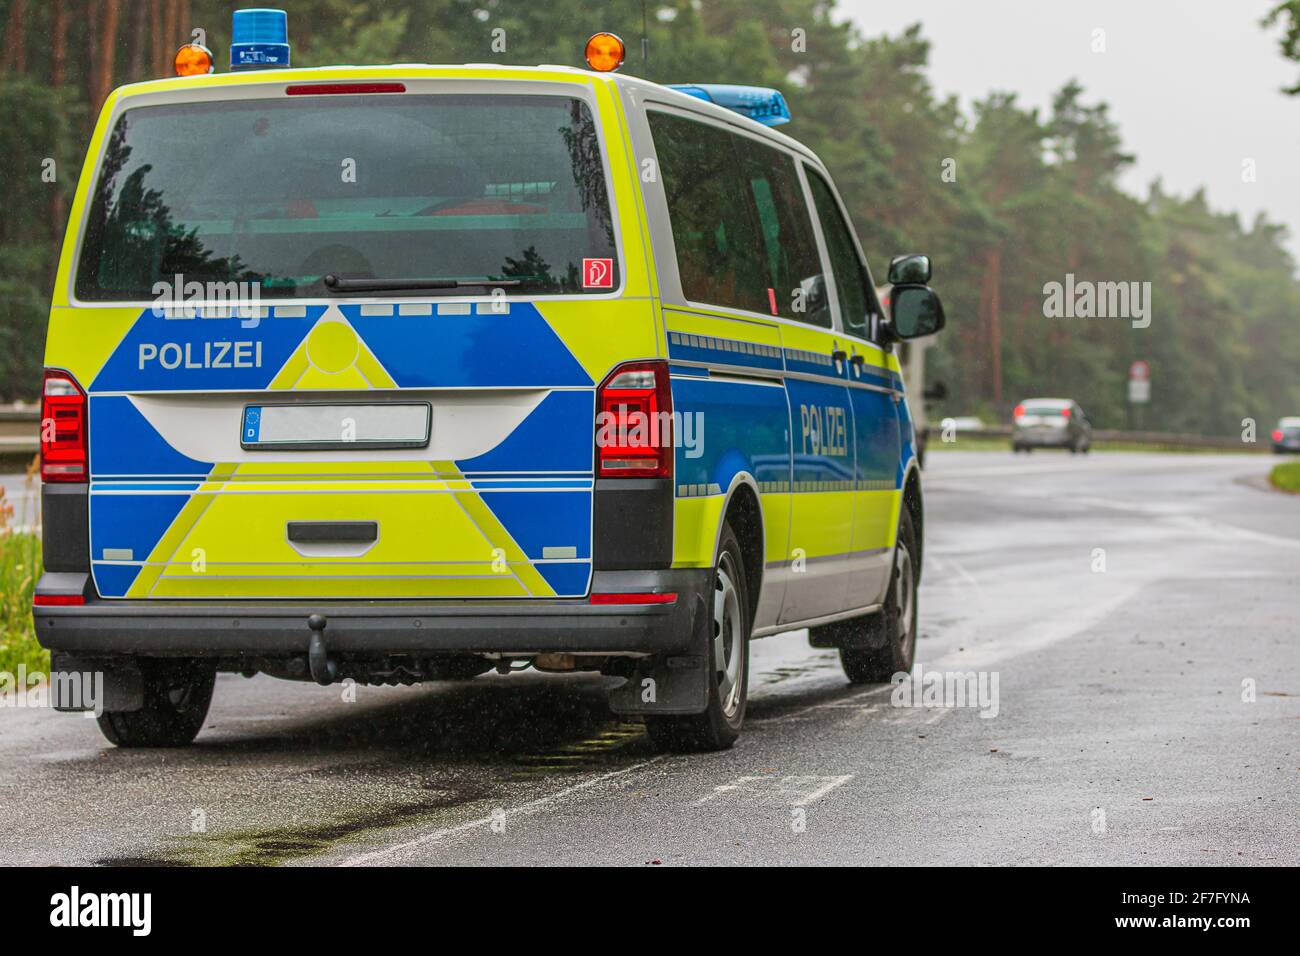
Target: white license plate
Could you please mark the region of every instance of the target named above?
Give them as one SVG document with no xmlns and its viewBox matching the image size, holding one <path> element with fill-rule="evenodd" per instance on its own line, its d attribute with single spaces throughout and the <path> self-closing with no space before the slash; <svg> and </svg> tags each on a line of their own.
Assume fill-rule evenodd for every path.
<svg viewBox="0 0 1300 956">
<path fill-rule="evenodd" d="M 245 407 L 241 427 L 241 446 L 246 449 L 283 450 L 339 450 L 351 448 L 415 448 L 427 446 L 430 440 L 431 410 L 429 403 L 375 403 L 371 404 L 313 404 L 251 405 Z"/>
</svg>

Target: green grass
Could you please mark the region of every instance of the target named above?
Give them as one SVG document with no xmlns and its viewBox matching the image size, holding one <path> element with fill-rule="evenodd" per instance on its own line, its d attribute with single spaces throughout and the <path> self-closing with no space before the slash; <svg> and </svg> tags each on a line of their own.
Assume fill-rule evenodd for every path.
<svg viewBox="0 0 1300 956">
<path fill-rule="evenodd" d="M 4 487 L 0 485 L 0 671 L 15 673 L 19 665 L 25 665 L 28 672 L 48 673 L 49 661 L 48 653 L 40 646 L 35 637 L 31 612 L 32 597 L 35 584 L 41 573 L 41 544 L 39 535 L 30 531 L 14 531 L 15 518 L 21 527 L 35 517 L 27 514 L 15 515 L 15 509 L 8 499 Z M 29 468 L 27 478 L 29 485 L 34 481 L 34 469 Z"/>
<path fill-rule="evenodd" d="M 1300 461 L 1276 465 L 1270 473 L 1270 480 L 1273 486 L 1281 490 L 1293 493 L 1300 493 Z"/>
<path fill-rule="evenodd" d="M 28 672 L 48 673 L 49 655 L 37 642 L 33 628 L 31 605 L 34 585 L 41 572 L 41 549 L 39 536 L 28 533 L 13 533 L 0 529 L 0 671 L 14 673 L 20 664 L 25 664 Z"/>
</svg>

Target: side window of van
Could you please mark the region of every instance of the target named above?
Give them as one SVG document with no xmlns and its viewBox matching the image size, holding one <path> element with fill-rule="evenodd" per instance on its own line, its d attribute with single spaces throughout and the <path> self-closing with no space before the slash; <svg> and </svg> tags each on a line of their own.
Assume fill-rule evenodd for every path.
<svg viewBox="0 0 1300 956">
<path fill-rule="evenodd" d="M 722 128 L 651 110 L 648 115 L 666 195 L 683 293 L 693 301 L 746 310 L 769 312 L 768 301 L 752 280 L 760 267 L 760 245 L 743 180 L 736 173 L 736 158 L 732 135 Z"/>
<path fill-rule="evenodd" d="M 860 261 L 852 236 L 830 188 L 818 172 L 805 165 L 805 169 L 826 243 L 836 286 L 842 319 L 846 330 L 863 338 L 873 338 L 870 318 L 875 308 L 874 301 L 867 274 Z"/>
<path fill-rule="evenodd" d="M 759 225 L 769 286 L 764 290 L 774 313 L 829 328 L 832 322 L 810 217 L 797 176 L 794 158 L 748 138 L 736 137 Z"/>
<path fill-rule="evenodd" d="M 798 319 L 829 327 L 831 323 L 811 222 L 801 191 L 793 158 L 761 143 L 710 124 L 652 110 L 648 114 L 668 206 L 683 293 L 693 301 Z"/>
</svg>

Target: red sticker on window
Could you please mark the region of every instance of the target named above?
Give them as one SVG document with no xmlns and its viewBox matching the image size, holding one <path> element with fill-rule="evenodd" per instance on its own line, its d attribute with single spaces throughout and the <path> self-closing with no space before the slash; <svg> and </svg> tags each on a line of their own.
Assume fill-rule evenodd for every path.
<svg viewBox="0 0 1300 956">
<path fill-rule="evenodd" d="M 583 288 L 613 288 L 613 258 L 583 258 Z"/>
<path fill-rule="evenodd" d="M 774 288 L 768 287 L 767 290 L 771 314 L 775 316 L 779 315 L 778 307 Z"/>
</svg>

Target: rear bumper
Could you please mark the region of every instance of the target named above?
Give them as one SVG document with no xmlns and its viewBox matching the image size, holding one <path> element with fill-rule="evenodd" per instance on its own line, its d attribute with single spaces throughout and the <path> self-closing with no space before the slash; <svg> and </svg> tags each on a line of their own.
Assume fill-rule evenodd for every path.
<svg viewBox="0 0 1300 956">
<path fill-rule="evenodd" d="M 1074 436 L 1068 431 L 1034 433 L 1028 432 L 1013 432 L 1012 437 L 1013 444 L 1023 447 L 1068 447 L 1074 442 Z"/>
<path fill-rule="evenodd" d="M 595 572 L 593 593 L 677 593 L 672 604 L 592 605 L 586 599 L 545 601 L 224 601 L 204 602 L 104 600 L 90 597 L 83 606 L 37 606 L 33 610 L 37 638 L 46 649 L 97 656 L 122 654 L 161 657 L 261 658 L 304 654 L 311 637 L 307 616 L 322 613 L 327 621 L 323 636 L 331 654 L 364 655 L 402 654 L 423 655 L 470 653 L 681 654 L 691 652 L 694 614 L 700 613 L 711 573 L 708 569 Z M 46 574 L 37 584 L 37 596 L 77 594 L 77 574 Z"/>
</svg>

